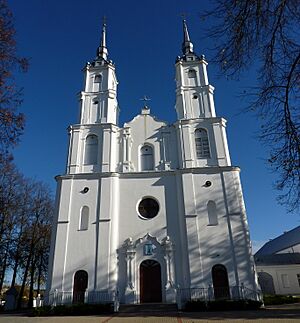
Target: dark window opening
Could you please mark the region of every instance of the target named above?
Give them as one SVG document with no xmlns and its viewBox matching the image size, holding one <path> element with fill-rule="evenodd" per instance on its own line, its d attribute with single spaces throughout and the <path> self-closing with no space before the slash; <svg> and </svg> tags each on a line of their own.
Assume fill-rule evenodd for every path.
<svg viewBox="0 0 300 323">
<path fill-rule="evenodd" d="M 139 203 L 138 210 L 139 214 L 143 217 L 149 219 L 153 218 L 157 215 L 159 211 L 159 207 L 158 202 L 151 198 L 145 198 Z"/>
</svg>

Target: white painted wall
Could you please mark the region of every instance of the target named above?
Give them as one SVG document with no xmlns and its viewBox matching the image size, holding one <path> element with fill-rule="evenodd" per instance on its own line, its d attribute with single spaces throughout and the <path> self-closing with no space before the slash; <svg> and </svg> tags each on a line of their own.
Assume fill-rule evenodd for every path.
<svg viewBox="0 0 300 323">
<path fill-rule="evenodd" d="M 297 277 L 297 274 L 300 275 L 300 265 L 278 265 L 266 266 L 256 265 L 257 272 L 265 272 L 271 275 L 273 279 L 275 289 L 275 293 L 281 295 L 300 295 L 300 283 Z M 282 275 L 287 275 L 288 279 L 288 283 L 285 287 Z"/>
<path fill-rule="evenodd" d="M 114 66 L 109 62 L 101 64 L 88 64 L 85 70 L 85 86 L 80 98 L 81 113 L 80 124 L 69 127 L 70 141 L 66 175 L 58 176 L 57 211 L 53 226 L 48 290 L 72 291 L 74 274 L 78 270 L 86 270 L 88 274 L 88 290 L 119 290 L 122 302 L 139 302 L 139 266 L 144 259 L 155 259 L 160 263 L 162 271 L 163 301 L 175 302 L 174 288 L 179 286 L 183 288 L 208 288 L 212 283 L 211 269 L 216 264 L 223 264 L 227 268 L 230 285 L 241 285 L 257 291 L 253 259 L 250 249 L 250 240 L 238 168 L 231 165 L 225 129 L 226 121 L 222 118 L 216 117 L 213 99 L 213 88 L 208 82 L 205 59 L 196 57 L 191 61 L 179 60 L 176 65 L 176 108 L 178 120 L 170 126 L 150 115 L 150 109 L 144 107 L 139 115 L 122 127 L 117 126 L 118 109 L 116 95 L 117 83 Z M 207 130 L 210 148 L 210 158 L 196 158 L 195 131 L 199 127 Z M 145 219 L 139 216 L 137 207 L 143 197 L 152 197 L 159 202 L 159 214 L 152 219 Z M 85 139 L 91 134 L 98 136 L 99 148 L 96 165 L 84 165 Z M 154 170 L 141 171 L 140 160 L 140 149 L 144 144 L 151 145 L 154 155 Z M 87 230 L 79 230 L 80 213 L 83 206 L 89 207 L 89 224 Z M 207 206 L 208 201 L 216 203 L 217 225 L 209 224 Z M 153 255 L 145 256 L 142 249 L 147 242 L 153 243 L 156 248 Z M 95 84 L 95 77 L 101 73 L 102 84 Z M 187 76 L 192 69 L 196 75 L 192 80 Z M 99 105 L 94 105 L 93 100 L 99 100 Z M 205 185 L 210 180 L 211 186 Z"/>
</svg>

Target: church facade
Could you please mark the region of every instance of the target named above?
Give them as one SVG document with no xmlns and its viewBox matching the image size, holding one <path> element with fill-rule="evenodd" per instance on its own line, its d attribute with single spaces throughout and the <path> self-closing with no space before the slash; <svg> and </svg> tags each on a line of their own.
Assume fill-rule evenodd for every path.
<svg viewBox="0 0 300 323">
<path fill-rule="evenodd" d="M 122 127 L 118 126 L 117 78 L 114 64 L 108 58 L 106 43 L 106 26 L 103 24 L 102 39 L 95 60 L 84 68 L 85 86 L 80 95 L 80 122 L 69 127 L 70 139 L 66 174 L 57 177 L 56 215 L 53 224 L 52 242 L 50 254 L 48 289 L 50 303 L 86 302 L 110 301 L 116 298 L 122 303 L 129 304 L 153 302 L 177 303 L 193 297 L 199 299 L 247 298 L 252 292 L 257 296 L 258 288 L 239 173 L 241 169 L 231 164 L 226 135 L 226 120 L 216 115 L 214 103 L 214 87 L 209 84 L 205 57 L 196 55 L 184 20 L 183 25 L 184 38 L 181 53 L 176 62 L 176 103 L 177 121 L 171 125 L 156 119 L 145 105 L 137 116 Z"/>
</svg>

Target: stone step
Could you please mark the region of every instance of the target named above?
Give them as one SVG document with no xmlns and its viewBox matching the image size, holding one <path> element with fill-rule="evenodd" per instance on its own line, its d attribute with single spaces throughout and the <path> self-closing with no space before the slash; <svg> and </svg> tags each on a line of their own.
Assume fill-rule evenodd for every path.
<svg viewBox="0 0 300 323">
<path fill-rule="evenodd" d="M 120 313 L 170 313 L 174 312 L 174 313 L 178 311 L 177 304 L 156 303 L 144 303 L 140 304 L 121 304 L 119 310 Z"/>
</svg>

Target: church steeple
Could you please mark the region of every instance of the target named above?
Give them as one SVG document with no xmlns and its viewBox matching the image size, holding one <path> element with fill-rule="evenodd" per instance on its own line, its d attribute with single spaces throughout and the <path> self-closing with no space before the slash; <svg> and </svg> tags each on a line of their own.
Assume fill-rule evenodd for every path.
<svg viewBox="0 0 300 323">
<path fill-rule="evenodd" d="M 84 91 L 81 92 L 81 117 L 80 124 L 96 124 L 105 123 L 118 124 L 118 115 L 119 111 L 117 99 L 117 86 L 118 82 L 116 76 L 115 67 L 112 61 L 108 59 L 108 52 L 106 44 L 106 22 L 104 17 L 102 28 L 102 36 L 100 44 L 97 50 L 97 56 L 92 63 L 87 63 L 87 64 L 84 70 L 85 74 L 85 82 Z"/>
<path fill-rule="evenodd" d="M 97 58 L 101 58 L 105 60 L 107 60 L 108 55 L 108 51 L 106 45 L 106 20 L 104 16 L 103 20 L 102 29 L 102 35 L 100 45 L 97 50 Z"/>
<path fill-rule="evenodd" d="M 177 57 L 176 66 L 176 91 L 177 95 L 176 104 L 176 108 L 178 119 L 183 119 L 206 118 L 215 117 L 215 111 L 213 97 L 213 87 L 209 84 L 207 72 L 207 64 L 204 55 L 199 56 L 194 52 L 193 45 L 190 38 L 185 18 L 183 21 L 183 32 L 182 55 Z"/>
<path fill-rule="evenodd" d="M 190 39 L 187 26 L 186 21 L 187 20 L 183 19 L 183 31 L 184 39 L 182 45 L 182 49 L 183 55 L 185 55 L 193 53 L 193 44 Z"/>
</svg>

